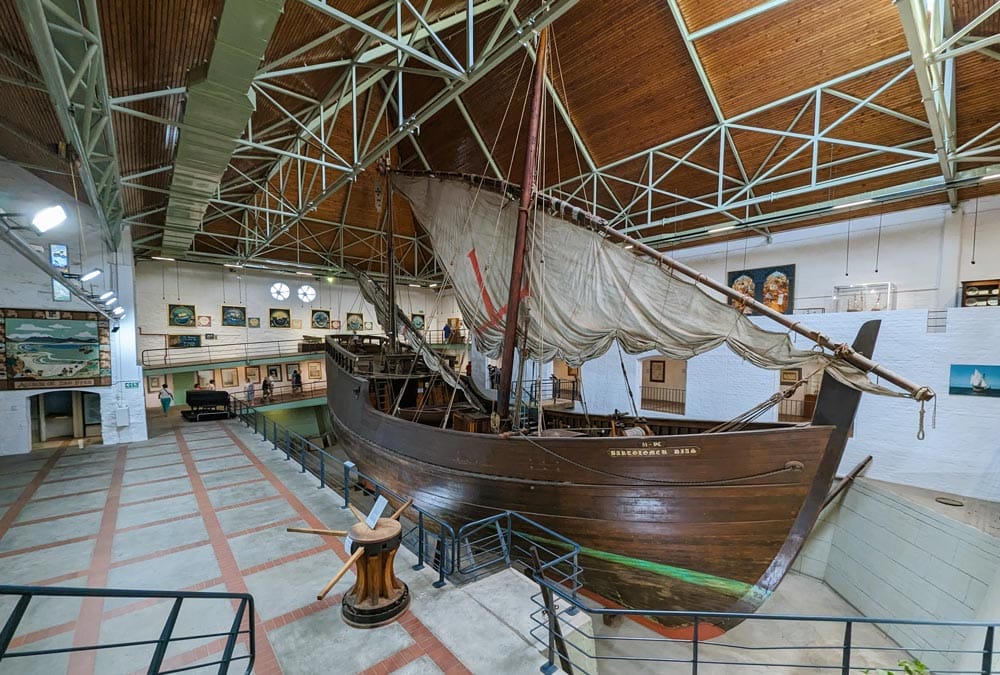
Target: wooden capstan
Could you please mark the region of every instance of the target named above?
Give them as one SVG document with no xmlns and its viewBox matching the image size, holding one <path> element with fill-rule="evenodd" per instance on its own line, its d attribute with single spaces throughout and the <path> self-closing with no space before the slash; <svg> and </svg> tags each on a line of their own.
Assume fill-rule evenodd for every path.
<svg viewBox="0 0 1000 675">
<path fill-rule="evenodd" d="M 388 518 L 379 518 L 374 528 L 367 526 L 365 515 L 352 505 L 351 509 L 358 520 L 348 531 L 299 528 L 287 528 L 287 531 L 332 536 L 350 536 L 350 557 L 316 597 L 321 601 L 355 563 L 357 568 L 354 586 L 344 595 L 341 612 L 343 620 L 349 625 L 360 628 L 372 628 L 391 622 L 407 610 L 410 602 L 410 595 L 407 585 L 395 576 L 393 566 L 395 556 L 401 542 L 402 528 L 398 518 L 411 504 L 413 500 L 408 500 Z"/>
</svg>

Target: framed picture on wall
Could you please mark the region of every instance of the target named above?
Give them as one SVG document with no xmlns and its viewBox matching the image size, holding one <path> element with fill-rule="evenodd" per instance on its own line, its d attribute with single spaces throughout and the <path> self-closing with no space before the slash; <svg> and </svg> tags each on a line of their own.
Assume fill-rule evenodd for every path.
<svg viewBox="0 0 1000 675">
<path fill-rule="evenodd" d="M 363 329 L 364 325 L 364 321 L 363 314 L 359 313 L 348 313 L 346 316 L 346 329 L 352 331 L 359 331 Z"/>
<path fill-rule="evenodd" d="M 67 287 L 54 279 L 52 281 L 52 290 L 53 300 L 59 302 L 67 302 L 71 300 L 71 294 L 68 287 Z"/>
<path fill-rule="evenodd" d="M 207 388 L 214 383 L 215 375 L 215 370 L 200 370 L 196 372 L 196 386 L 203 388 Z"/>
<path fill-rule="evenodd" d="M 199 315 L 197 318 L 197 325 L 200 327 L 211 327 L 212 323 L 211 315 Z"/>
<path fill-rule="evenodd" d="M 246 366 L 244 371 L 246 380 L 249 382 L 258 383 L 260 382 L 260 370 L 259 366 Z"/>
<path fill-rule="evenodd" d="M 301 329 L 302 327 L 302 320 L 300 319 L 291 319 L 290 326 L 293 329 Z"/>
<path fill-rule="evenodd" d="M 652 360 L 650 363 L 650 381 L 661 383 L 665 382 L 665 361 L 659 360 Z"/>
<path fill-rule="evenodd" d="M 734 290 L 738 291 L 780 313 L 789 314 L 793 312 L 793 304 L 795 273 L 795 265 L 780 266 L 733 271 L 728 273 L 728 285 Z M 728 303 L 745 314 L 756 314 L 754 310 L 745 303 L 731 298 Z"/>
<path fill-rule="evenodd" d="M 411 314 L 410 320 L 415 330 L 423 330 L 425 326 L 425 314 Z"/>
<path fill-rule="evenodd" d="M 267 365 L 267 376 L 271 381 L 273 383 L 282 381 L 281 365 Z"/>
<path fill-rule="evenodd" d="M 260 328 L 260 317 L 249 317 L 247 321 L 249 328 Z"/>
<path fill-rule="evenodd" d="M 167 335 L 167 348 L 188 348 L 201 347 L 201 335 Z"/>
<path fill-rule="evenodd" d="M 161 376 L 147 376 L 147 392 L 154 393 L 159 391 L 163 383 Z"/>
<path fill-rule="evenodd" d="M 782 369 L 780 372 L 780 379 L 779 377 L 780 384 L 794 384 L 801 379 L 801 368 L 792 368 L 790 369 Z"/>
<path fill-rule="evenodd" d="M 269 308 L 269 326 L 272 328 L 291 328 L 291 323 L 290 310 L 282 308 Z"/>
<path fill-rule="evenodd" d="M 330 328 L 335 330 L 339 330 L 341 328 L 342 324 L 340 320 L 338 319 L 333 319 L 330 323 Z"/>
<path fill-rule="evenodd" d="M 54 267 L 61 270 L 65 270 L 69 267 L 68 252 L 68 245 L 55 243 L 49 245 L 50 257 L 50 264 Z"/>
<path fill-rule="evenodd" d="M 326 310 L 319 310 L 313 309 L 311 312 L 311 328 L 318 329 L 325 329 L 329 328 L 330 322 L 330 312 Z"/>
<path fill-rule="evenodd" d="M 286 372 L 287 380 L 291 382 L 293 373 L 294 373 L 300 370 L 300 364 L 296 363 L 290 363 L 286 365 Z"/>
<path fill-rule="evenodd" d="M 245 307 L 239 306 L 221 306 L 221 323 L 223 326 L 240 327 L 245 327 L 247 323 L 246 311 Z"/>
<path fill-rule="evenodd" d="M 195 305 L 174 304 L 168 304 L 168 325 L 188 327 L 194 326 L 196 322 L 196 309 Z"/>
<path fill-rule="evenodd" d="M 365 322 L 364 323 L 364 330 L 373 330 L 373 322 L 367 321 Z"/>
<path fill-rule="evenodd" d="M 224 368 L 220 371 L 222 387 L 226 388 L 239 387 L 238 369 L 234 368 Z"/>
<path fill-rule="evenodd" d="M 308 377 L 311 380 L 322 380 L 322 364 L 318 361 L 311 361 L 306 364 Z"/>
</svg>

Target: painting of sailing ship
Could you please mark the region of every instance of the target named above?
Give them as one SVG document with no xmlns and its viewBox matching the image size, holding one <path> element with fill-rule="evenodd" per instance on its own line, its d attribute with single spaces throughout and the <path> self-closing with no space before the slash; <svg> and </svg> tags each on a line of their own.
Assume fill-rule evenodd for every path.
<svg viewBox="0 0 1000 675">
<path fill-rule="evenodd" d="M 950 368 L 949 389 L 949 394 L 975 396 L 1000 397 L 1000 365 L 964 364 L 952 364 Z"/>
<path fill-rule="evenodd" d="M 98 319 L 96 314 L 81 312 L 68 312 L 59 314 L 59 318 L 44 318 L 47 313 L 30 310 L 7 310 L 3 323 L 4 381 L 0 384 L 0 388 L 64 387 L 109 384 L 110 363 L 103 364 L 103 357 L 108 350 L 108 336 L 107 321 Z"/>
</svg>

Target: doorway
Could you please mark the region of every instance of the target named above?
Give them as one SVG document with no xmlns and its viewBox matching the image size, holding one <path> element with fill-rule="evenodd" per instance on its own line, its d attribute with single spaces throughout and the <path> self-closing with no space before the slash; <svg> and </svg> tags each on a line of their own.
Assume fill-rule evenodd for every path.
<svg viewBox="0 0 1000 675">
<path fill-rule="evenodd" d="M 31 420 L 32 450 L 55 448 L 72 444 L 82 446 L 102 443 L 101 396 L 97 393 L 73 390 L 63 390 L 42 393 L 31 396 L 29 402 Z"/>
</svg>

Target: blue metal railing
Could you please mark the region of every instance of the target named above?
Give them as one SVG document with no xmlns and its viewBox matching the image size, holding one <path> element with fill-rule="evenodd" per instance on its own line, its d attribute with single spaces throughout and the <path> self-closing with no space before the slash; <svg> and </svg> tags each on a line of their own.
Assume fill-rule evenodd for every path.
<svg viewBox="0 0 1000 675">
<path fill-rule="evenodd" d="M 226 638 L 220 659 L 209 663 L 198 662 L 198 669 L 219 666 L 217 673 L 225 674 L 233 662 L 247 660 L 245 674 L 251 674 L 255 659 L 255 621 L 253 597 L 249 594 L 231 593 L 136 590 L 97 588 L 14 586 L 0 585 L 0 596 L 18 596 L 18 600 L 0 632 L 0 662 L 63 653 L 107 650 L 155 644 L 146 672 L 164 675 L 189 670 L 191 666 L 168 670 L 161 670 L 168 646 L 184 642 L 212 638 Z M 171 610 L 165 620 L 157 640 L 140 640 L 59 648 L 32 649 L 13 652 L 8 649 L 31 602 L 34 597 L 128 598 L 137 599 L 173 599 Z M 203 600 L 207 599 L 222 600 L 229 605 L 234 599 L 239 601 L 231 627 L 226 631 L 177 637 L 173 634 L 184 600 Z M 241 636 L 246 636 L 247 654 L 235 656 L 234 651 Z M 241 629 L 245 619 L 248 629 Z"/>
</svg>

